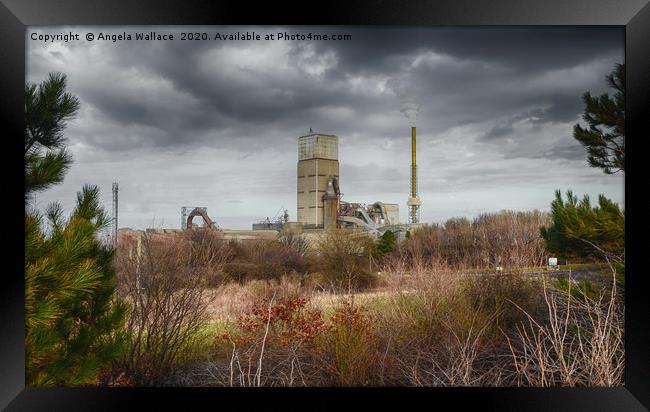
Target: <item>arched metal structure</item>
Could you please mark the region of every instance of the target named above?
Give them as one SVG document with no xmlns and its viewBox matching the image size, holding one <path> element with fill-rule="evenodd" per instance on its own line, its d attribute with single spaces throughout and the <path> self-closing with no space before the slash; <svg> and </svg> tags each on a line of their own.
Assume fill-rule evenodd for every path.
<svg viewBox="0 0 650 412">
<path fill-rule="evenodd" d="M 214 222 L 210 219 L 205 210 L 199 207 L 193 209 L 187 217 L 187 221 L 186 226 L 187 229 L 192 229 L 192 221 L 195 216 L 200 216 L 204 219 L 205 227 L 210 228 L 215 228 Z"/>
</svg>

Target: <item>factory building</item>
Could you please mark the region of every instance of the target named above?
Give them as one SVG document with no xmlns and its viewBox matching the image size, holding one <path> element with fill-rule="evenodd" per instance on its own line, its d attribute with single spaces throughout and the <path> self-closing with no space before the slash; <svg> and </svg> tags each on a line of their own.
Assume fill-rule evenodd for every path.
<svg viewBox="0 0 650 412">
<path fill-rule="evenodd" d="M 273 220 L 269 218 L 253 224 L 252 230 L 229 230 L 221 228 L 207 215 L 207 207 L 189 207 L 185 206 L 181 208 L 181 229 L 147 229 L 147 232 L 164 238 L 186 230 L 203 229 L 217 231 L 222 239 L 241 241 L 261 239 L 274 239 L 282 233 L 291 233 L 309 236 L 320 236 L 323 232 L 339 228 L 364 231 L 374 236 L 379 236 L 389 230 L 396 234 L 400 239 L 405 237 L 408 229 L 419 226 L 419 208 L 422 203 L 417 192 L 416 137 L 416 130 L 414 126 L 411 131 L 412 143 L 411 182 L 410 196 L 407 202 L 409 209 L 409 224 L 399 223 L 399 205 L 395 203 L 375 202 L 370 204 L 354 203 L 341 200 L 338 152 L 338 136 L 311 132 L 298 138 L 297 191 L 297 221 L 289 221 L 288 211 L 283 207 Z M 115 223 L 113 239 L 141 236 L 131 229 L 120 229 L 119 234 Z M 113 215 L 117 218 L 117 184 L 113 184 L 114 210 Z M 197 217 L 203 218 L 203 225 L 192 220 Z"/>
<path fill-rule="evenodd" d="M 330 191 L 328 209 L 332 209 L 330 213 L 334 213 L 338 206 L 331 203 L 331 197 L 333 180 L 338 187 L 339 172 L 338 149 L 338 137 L 334 135 L 328 135 L 315 133 L 299 137 L 297 176 L 297 220 L 306 228 L 324 228 L 325 222 L 325 201 L 323 197 L 327 194 L 329 185 Z"/>
</svg>

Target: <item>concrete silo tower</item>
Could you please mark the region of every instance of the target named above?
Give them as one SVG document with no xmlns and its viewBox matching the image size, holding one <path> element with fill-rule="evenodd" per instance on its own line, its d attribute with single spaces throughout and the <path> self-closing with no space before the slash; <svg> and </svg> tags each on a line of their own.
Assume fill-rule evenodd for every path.
<svg viewBox="0 0 650 412">
<path fill-rule="evenodd" d="M 338 137 L 334 135 L 328 135 L 317 133 L 312 133 L 299 137 L 297 175 L 297 220 L 302 223 L 304 228 L 324 228 L 324 203 L 323 196 L 327 193 L 329 179 L 334 176 L 338 182 L 339 176 L 338 145 Z"/>
</svg>

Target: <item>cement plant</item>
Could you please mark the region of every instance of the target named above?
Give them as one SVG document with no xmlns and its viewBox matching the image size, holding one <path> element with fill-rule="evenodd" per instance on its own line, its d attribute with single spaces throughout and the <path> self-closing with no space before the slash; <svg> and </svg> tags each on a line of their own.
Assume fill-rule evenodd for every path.
<svg viewBox="0 0 650 412">
<path fill-rule="evenodd" d="M 189 230 L 215 230 L 225 239 L 243 240 L 266 239 L 275 239 L 282 233 L 288 232 L 314 239 L 327 230 L 345 228 L 364 233 L 376 238 L 388 231 L 394 232 L 398 239 L 403 239 L 408 231 L 421 226 L 420 219 L 420 209 L 422 202 L 418 194 L 418 185 L 416 151 L 416 127 L 412 126 L 410 130 L 411 158 L 408 197 L 405 203 L 408 209 L 408 223 L 400 222 L 399 216 L 400 204 L 394 201 L 374 200 L 366 204 L 345 201 L 341 189 L 345 183 L 340 177 L 339 156 L 339 136 L 310 131 L 297 139 L 297 168 L 296 173 L 297 203 L 296 212 L 297 220 L 291 222 L 289 211 L 283 208 L 279 210 L 275 217 L 253 223 L 251 230 L 233 230 L 219 227 L 216 222 L 208 215 L 208 206 L 181 206 L 181 229 L 155 228 L 146 229 L 148 233 L 172 234 Z M 113 183 L 113 192 L 114 240 L 123 235 L 129 237 L 138 231 L 127 228 L 118 228 L 118 183 Z M 200 218 L 203 222 L 195 222 L 194 218 Z M 288 191 L 290 182 L 286 182 Z"/>
<path fill-rule="evenodd" d="M 604 70 L 603 34 L 594 38 L 591 55 L 585 36 L 594 29 L 471 29 L 448 51 L 452 31 L 409 30 L 396 42 L 400 28 L 354 30 L 354 42 L 249 44 L 240 40 L 236 46 L 160 42 L 156 48 L 136 42 L 87 42 L 71 47 L 36 43 L 26 62 L 36 67 L 24 88 L 25 196 L 25 289 L 16 301 L 24 305 L 25 316 L 13 322 L 18 344 L 25 387 L 428 387 L 629 387 L 626 352 L 630 307 L 626 299 L 626 232 L 625 207 L 606 197 L 607 190 L 625 183 L 625 63 Z M 291 35 L 306 35 L 302 29 L 279 28 Z M 590 95 L 608 85 L 612 95 Z M 581 73 L 603 78 L 582 83 Z M 505 53 L 511 38 L 518 52 Z M 544 50 L 540 38 L 555 43 Z M 422 169 L 418 169 L 418 129 Z M 619 27 L 612 41 L 625 37 Z M 80 188 L 74 199 L 65 191 Z M 172 220 L 155 226 L 159 216 Z M 314 401 L 297 404 L 309 410 Z M 71 73 L 49 72 L 64 67 Z"/>
</svg>

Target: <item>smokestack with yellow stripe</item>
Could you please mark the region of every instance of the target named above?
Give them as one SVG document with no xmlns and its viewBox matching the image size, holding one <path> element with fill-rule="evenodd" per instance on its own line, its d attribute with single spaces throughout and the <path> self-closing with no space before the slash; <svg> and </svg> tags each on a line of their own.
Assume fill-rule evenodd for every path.
<svg viewBox="0 0 650 412">
<path fill-rule="evenodd" d="M 422 203 L 418 196 L 417 187 L 417 173 L 416 150 L 416 127 L 411 127 L 412 160 L 411 165 L 410 196 L 407 202 L 407 205 L 409 209 L 409 223 L 419 223 L 419 210 Z"/>
</svg>

